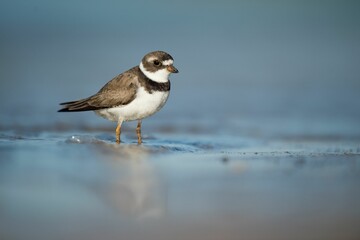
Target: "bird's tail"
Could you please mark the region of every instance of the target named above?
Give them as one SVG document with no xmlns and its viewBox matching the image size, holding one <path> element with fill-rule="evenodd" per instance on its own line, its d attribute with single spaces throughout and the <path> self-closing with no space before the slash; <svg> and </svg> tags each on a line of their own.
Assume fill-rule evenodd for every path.
<svg viewBox="0 0 360 240">
<path fill-rule="evenodd" d="M 95 107 L 90 105 L 88 101 L 89 101 L 89 98 L 85 98 L 87 99 L 82 99 L 77 101 L 73 101 L 61 103 L 59 104 L 64 106 L 57 112 L 71 112 L 88 111 L 92 111 L 98 109 Z"/>
</svg>

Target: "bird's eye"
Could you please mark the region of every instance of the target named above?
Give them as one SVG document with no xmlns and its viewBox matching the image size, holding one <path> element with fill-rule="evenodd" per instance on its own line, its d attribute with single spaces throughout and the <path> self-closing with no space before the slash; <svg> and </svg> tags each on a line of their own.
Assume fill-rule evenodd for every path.
<svg viewBox="0 0 360 240">
<path fill-rule="evenodd" d="M 160 66 L 161 65 L 160 61 L 156 60 L 153 61 L 155 62 L 153 62 L 155 66 Z"/>
</svg>

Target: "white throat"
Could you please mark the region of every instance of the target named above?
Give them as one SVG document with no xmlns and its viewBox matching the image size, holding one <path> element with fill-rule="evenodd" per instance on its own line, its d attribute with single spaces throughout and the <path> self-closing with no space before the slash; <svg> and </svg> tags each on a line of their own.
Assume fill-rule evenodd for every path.
<svg viewBox="0 0 360 240">
<path fill-rule="evenodd" d="M 156 82 L 162 83 L 167 82 L 169 81 L 169 77 L 170 73 L 166 68 L 161 70 L 159 70 L 155 72 L 150 72 L 146 70 L 141 62 L 139 66 L 141 71 L 143 72 L 145 76 L 152 80 Z"/>
</svg>

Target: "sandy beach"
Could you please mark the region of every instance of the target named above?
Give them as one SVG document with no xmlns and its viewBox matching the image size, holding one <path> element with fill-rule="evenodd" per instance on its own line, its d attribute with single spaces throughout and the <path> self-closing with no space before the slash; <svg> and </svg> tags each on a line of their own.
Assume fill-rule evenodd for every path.
<svg viewBox="0 0 360 240">
<path fill-rule="evenodd" d="M 122 1 L 59 1 L 0 1 L 0 240 L 61 240 L 141 240 L 182 240 L 297 239 L 360 240 L 360 71 L 360 24 L 359 5 L 356 1 L 265 1 L 261 0 L 247 1 Z M 100 118 L 93 113 L 58 113 L 59 103 L 84 98 L 96 93 L 104 84 L 115 76 L 137 65 L 145 54 L 157 49 L 171 53 L 179 73 L 170 76 L 172 92 L 162 111 L 142 121 L 143 145 L 137 146 L 136 122 L 124 122 L 121 145 L 115 143 L 115 124 Z"/>
<path fill-rule="evenodd" d="M 78 133 L 53 131 L 18 135 L 11 131 L 3 131 L 0 137 L 1 157 L 0 180 L 1 212 L 0 223 L 2 227 L 0 233 L 3 239 L 115 239 L 265 239 L 356 239 L 359 234 L 357 223 L 360 217 L 359 199 L 360 163 L 359 139 L 279 139 L 273 140 L 263 137 L 237 136 L 209 133 L 205 130 L 193 134 L 175 130 L 169 125 L 166 131 L 159 129 L 154 134 L 146 135 L 142 146 L 137 146 L 135 135 L 131 130 L 125 132 L 122 145 L 115 144 L 112 132 L 95 131 Z"/>
</svg>

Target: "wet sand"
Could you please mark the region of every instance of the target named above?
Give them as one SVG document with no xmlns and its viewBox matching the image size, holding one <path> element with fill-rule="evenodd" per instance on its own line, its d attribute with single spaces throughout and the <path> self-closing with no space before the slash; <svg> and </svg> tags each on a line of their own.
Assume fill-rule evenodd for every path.
<svg viewBox="0 0 360 240">
<path fill-rule="evenodd" d="M 124 133 L 122 145 L 115 145 L 112 132 L 102 131 L 46 131 L 19 135 L 16 131 L 2 131 L 0 138 L 0 239 L 196 239 L 358 239 L 360 232 L 358 225 L 360 218 L 359 190 L 360 176 L 359 139 L 296 139 L 280 138 L 274 139 L 247 135 L 241 136 L 209 133 L 205 130 L 192 133 L 182 133 L 169 126 L 156 131 L 150 135 L 146 135 L 142 146 L 137 146 L 135 135 L 130 129 Z"/>
<path fill-rule="evenodd" d="M 359 1 L 178 1 L 174 4 L 169 1 L 73 1 L 30 1 L 0 1 L 0 158 L 0 240 L 114 240 L 176 240 L 303 239 L 360 239 L 360 70 L 360 27 Z M 179 74 L 171 76 L 171 95 L 163 109 L 143 122 L 144 145 L 138 147 L 135 132 L 136 123 L 125 123 L 121 146 L 115 144 L 114 125 L 90 113 L 59 114 L 59 103 L 87 97 L 97 92 L 108 80 L 138 64 L 145 53 L 155 50 L 164 50 L 172 55 Z"/>
</svg>

